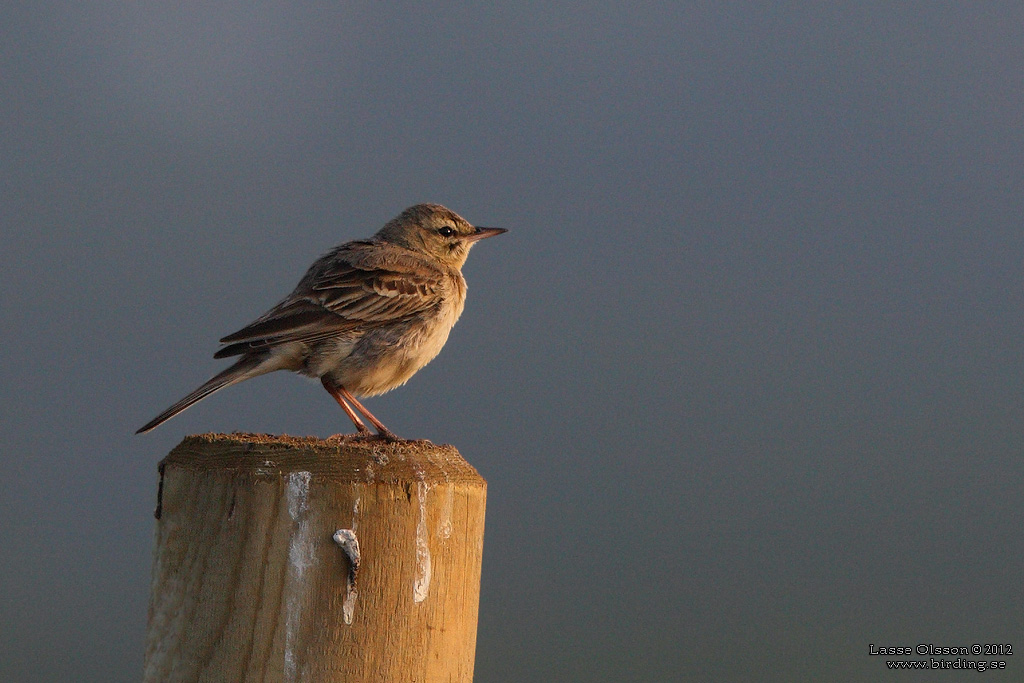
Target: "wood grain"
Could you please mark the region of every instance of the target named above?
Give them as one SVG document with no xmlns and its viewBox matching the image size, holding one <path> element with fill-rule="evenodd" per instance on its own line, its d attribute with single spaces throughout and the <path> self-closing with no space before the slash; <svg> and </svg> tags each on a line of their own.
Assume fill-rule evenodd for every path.
<svg viewBox="0 0 1024 683">
<path fill-rule="evenodd" d="M 162 461 L 145 663 L 145 681 L 472 681 L 483 541 L 486 483 L 453 447 L 420 442 L 389 443 L 355 439 L 322 440 L 237 434 L 188 437 Z M 332 537 L 341 528 L 353 531 L 359 547 L 359 570 L 354 573 L 350 555 Z"/>
</svg>

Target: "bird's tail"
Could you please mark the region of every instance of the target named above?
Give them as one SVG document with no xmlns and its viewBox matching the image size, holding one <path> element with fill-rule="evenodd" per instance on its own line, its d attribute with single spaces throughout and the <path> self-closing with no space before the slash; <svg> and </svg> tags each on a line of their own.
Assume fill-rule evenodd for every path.
<svg viewBox="0 0 1024 683">
<path fill-rule="evenodd" d="M 215 376 L 191 393 L 180 400 L 139 429 L 136 434 L 147 432 L 180 413 L 204 398 L 221 389 L 260 374 L 264 374 L 267 370 L 260 367 L 265 358 L 256 354 L 255 356 L 245 356 L 233 365 Z"/>
</svg>

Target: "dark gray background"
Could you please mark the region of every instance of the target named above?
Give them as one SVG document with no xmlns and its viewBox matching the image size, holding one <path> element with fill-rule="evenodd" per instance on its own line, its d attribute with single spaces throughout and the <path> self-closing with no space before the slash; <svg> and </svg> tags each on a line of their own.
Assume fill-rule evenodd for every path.
<svg viewBox="0 0 1024 683">
<path fill-rule="evenodd" d="M 187 433 L 240 430 L 326 436 L 349 426 L 319 385 L 282 372 L 226 390 L 144 437 L 133 430 L 219 369 L 215 340 L 253 319 L 291 289 L 311 261 L 334 244 L 369 235 L 409 203 L 439 201 L 478 223 L 511 229 L 470 254 L 468 307 L 441 356 L 402 389 L 367 403 L 398 434 L 455 444 L 490 482 L 477 667 L 479 681 L 932 680 L 888 672 L 868 645 L 1011 643 L 1018 648 L 1001 680 L 1024 677 L 1022 394 L 1024 10 L 1019 2 L 817 3 L 390 3 L 121 3 L 7 3 L 0 16 L 2 227 L 0 562 L 0 679 L 14 681 L 130 681 L 139 678 L 148 595 L 157 461 Z"/>
</svg>

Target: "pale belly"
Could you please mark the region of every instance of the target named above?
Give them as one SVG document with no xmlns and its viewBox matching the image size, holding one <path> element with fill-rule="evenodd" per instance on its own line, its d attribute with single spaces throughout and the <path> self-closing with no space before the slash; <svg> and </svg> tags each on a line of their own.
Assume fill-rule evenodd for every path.
<svg viewBox="0 0 1024 683">
<path fill-rule="evenodd" d="M 349 390 L 358 395 L 371 396 L 386 392 L 405 383 L 418 371 L 437 356 L 447 341 L 451 326 L 435 326 L 433 330 L 427 330 L 420 334 L 407 336 L 404 344 L 386 348 L 372 363 L 364 365 L 358 372 L 350 373 L 349 381 L 344 384 Z"/>
<path fill-rule="evenodd" d="M 405 383 L 418 371 L 437 356 L 447 341 L 450 332 L 461 312 L 461 307 L 451 309 L 429 321 L 370 331 L 353 344 L 344 345 L 334 353 L 325 353 L 313 362 L 310 373 L 319 376 L 328 374 L 356 396 L 374 396 L 391 390 Z"/>
</svg>

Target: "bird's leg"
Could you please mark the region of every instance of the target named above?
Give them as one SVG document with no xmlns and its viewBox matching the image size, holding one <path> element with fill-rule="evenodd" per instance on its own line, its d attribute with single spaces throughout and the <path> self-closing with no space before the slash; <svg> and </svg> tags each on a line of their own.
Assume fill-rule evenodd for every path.
<svg viewBox="0 0 1024 683">
<path fill-rule="evenodd" d="M 342 408 L 351 420 L 360 434 L 370 433 L 369 429 L 363 422 L 349 404 L 343 398 L 342 394 L 348 394 L 348 392 L 324 376 L 325 377 L 321 377 L 321 382 L 324 387 Z"/>
<path fill-rule="evenodd" d="M 373 425 L 380 436 L 389 441 L 399 441 L 400 439 L 386 427 L 374 416 L 346 389 L 340 385 L 338 388 L 342 396 L 367 418 Z"/>
</svg>

